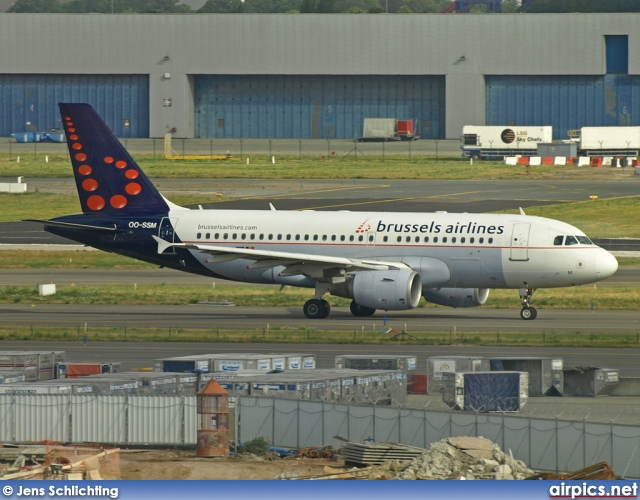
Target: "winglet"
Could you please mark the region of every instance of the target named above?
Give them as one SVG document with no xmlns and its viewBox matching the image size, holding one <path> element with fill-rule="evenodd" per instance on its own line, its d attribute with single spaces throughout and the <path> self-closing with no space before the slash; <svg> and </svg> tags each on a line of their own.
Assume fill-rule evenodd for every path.
<svg viewBox="0 0 640 500">
<path fill-rule="evenodd" d="M 276 211 L 276 209 L 272 203 L 269 203 L 270 210 L 272 211 Z"/>
<path fill-rule="evenodd" d="M 523 207 L 519 207 L 520 215 L 526 215 L 523 209 L 521 208 Z"/>
</svg>

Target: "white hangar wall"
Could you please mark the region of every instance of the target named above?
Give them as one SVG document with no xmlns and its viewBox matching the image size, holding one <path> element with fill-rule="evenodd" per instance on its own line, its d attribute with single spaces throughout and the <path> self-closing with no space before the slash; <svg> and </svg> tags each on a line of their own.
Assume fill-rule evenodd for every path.
<svg viewBox="0 0 640 500">
<path fill-rule="evenodd" d="M 174 127 L 176 137 L 214 137 L 241 134 L 288 136 L 307 129 L 306 136 L 356 136 L 362 116 L 417 118 L 426 138 L 456 138 L 464 124 L 500 124 L 493 121 L 505 120 L 522 124 L 535 120 L 561 120 L 560 114 L 579 113 L 582 108 L 595 107 L 597 112 L 579 119 L 585 124 L 640 124 L 640 113 L 640 14 L 330 15 L 208 15 L 0 14 L 0 121 L 18 128 L 28 121 L 49 129 L 58 99 L 95 100 L 118 135 L 159 137 Z M 626 50 L 626 67 L 611 71 L 609 61 L 621 45 L 608 45 L 606 39 L 618 35 Z M 128 129 L 121 125 L 125 118 L 131 121 Z M 414 116 L 388 116 L 407 112 Z M 533 86 L 526 77 L 535 76 Z M 330 113 L 341 108 L 340 116 Z"/>
</svg>

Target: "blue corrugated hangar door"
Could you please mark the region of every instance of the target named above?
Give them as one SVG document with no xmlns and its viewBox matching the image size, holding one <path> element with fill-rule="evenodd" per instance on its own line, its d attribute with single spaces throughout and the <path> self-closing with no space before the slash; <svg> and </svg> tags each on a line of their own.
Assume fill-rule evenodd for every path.
<svg viewBox="0 0 640 500">
<path fill-rule="evenodd" d="M 57 103 L 62 102 L 88 103 L 95 107 L 98 112 L 118 137 L 126 138 L 149 137 L 149 75 L 0 75 L 0 136 L 7 136 L 15 132 L 42 131 L 62 128 Z"/>
<path fill-rule="evenodd" d="M 640 76 L 616 74 L 609 74 L 602 76 L 496 76 L 486 77 L 486 125 L 520 125 L 553 126 L 553 139 L 567 139 L 567 131 L 587 126 L 640 126 Z"/>
<path fill-rule="evenodd" d="M 417 131 L 422 138 L 445 138 L 445 77 L 423 76 L 251 76 L 198 75 L 194 77 L 195 87 L 195 137 L 234 138 L 313 138 L 317 139 L 344 138 L 350 139 L 362 136 L 363 118 L 389 118 L 417 120 Z"/>
</svg>

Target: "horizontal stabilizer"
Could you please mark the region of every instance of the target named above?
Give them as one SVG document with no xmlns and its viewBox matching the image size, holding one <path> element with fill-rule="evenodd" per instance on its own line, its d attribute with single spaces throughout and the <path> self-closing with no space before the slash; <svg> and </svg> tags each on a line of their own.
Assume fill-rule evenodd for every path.
<svg viewBox="0 0 640 500">
<path fill-rule="evenodd" d="M 47 220 L 29 219 L 25 219 L 24 222 L 32 222 L 41 223 L 45 225 L 65 228 L 72 229 L 87 230 L 91 231 L 112 232 L 124 232 L 114 227 L 106 227 L 96 226 L 81 224 L 62 222 Z"/>
</svg>

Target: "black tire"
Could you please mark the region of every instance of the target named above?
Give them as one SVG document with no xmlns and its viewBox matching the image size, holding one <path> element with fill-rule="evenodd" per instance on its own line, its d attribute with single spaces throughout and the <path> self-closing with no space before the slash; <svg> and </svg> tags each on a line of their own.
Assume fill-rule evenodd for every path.
<svg viewBox="0 0 640 500">
<path fill-rule="evenodd" d="M 323 304 L 321 300 L 315 299 L 311 299 L 306 302 L 303 307 L 303 311 L 305 316 L 310 319 L 322 319 L 326 317 L 325 312 L 328 316 L 328 310 Z"/>
<path fill-rule="evenodd" d="M 320 302 L 323 308 L 324 312 L 322 318 L 325 318 L 329 316 L 331 311 L 331 307 L 329 303 L 325 299 L 321 299 Z"/>
<path fill-rule="evenodd" d="M 521 310 L 520 315 L 523 320 L 534 320 L 537 316 L 537 310 L 533 307 L 523 307 Z"/>
<path fill-rule="evenodd" d="M 367 317 L 372 316 L 376 313 L 376 309 L 364 306 L 357 304 L 354 299 L 350 305 L 350 309 L 352 314 L 357 317 Z"/>
</svg>

